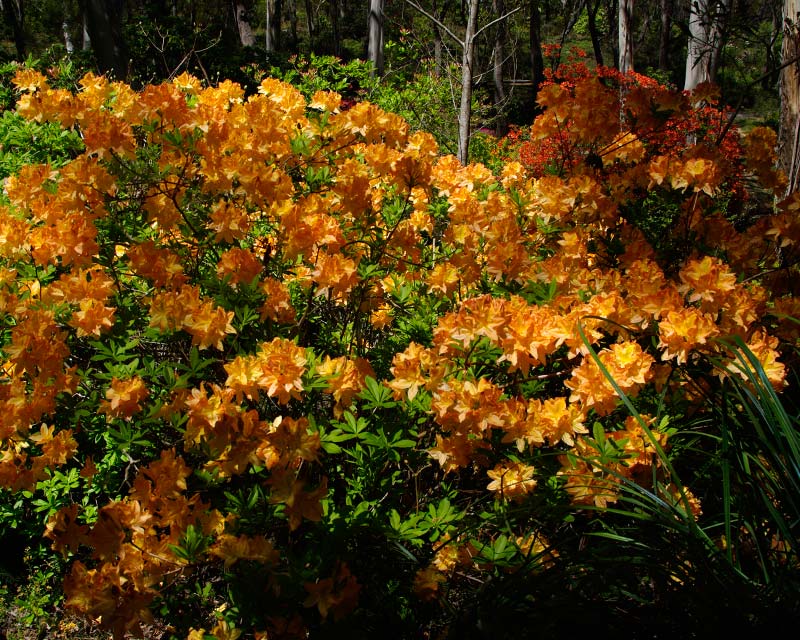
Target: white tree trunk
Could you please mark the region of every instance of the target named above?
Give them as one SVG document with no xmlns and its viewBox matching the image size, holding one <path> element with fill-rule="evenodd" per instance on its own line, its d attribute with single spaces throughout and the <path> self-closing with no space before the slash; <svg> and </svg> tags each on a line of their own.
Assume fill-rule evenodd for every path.
<svg viewBox="0 0 800 640">
<path fill-rule="evenodd" d="M 624 73 L 633 70 L 633 47 L 634 43 L 632 18 L 633 12 L 634 0 L 619 0 L 618 21 L 619 53 L 619 70 Z"/>
<path fill-rule="evenodd" d="M 798 168 L 800 164 L 800 63 L 796 62 L 782 68 L 780 79 L 781 113 L 780 132 L 778 148 L 780 168 L 784 171 L 789 179 L 787 194 L 797 190 L 798 186 Z M 800 0 L 784 0 L 784 31 L 782 53 L 782 60 L 784 64 L 798 57 L 800 53 Z"/>
<path fill-rule="evenodd" d="M 459 113 L 458 158 L 463 164 L 467 164 L 469 156 L 470 124 L 471 116 L 471 105 L 473 84 L 474 40 L 477 24 L 479 0 L 469 0 L 469 15 L 464 40 L 462 63 L 462 89 Z"/>
<path fill-rule="evenodd" d="M 246 8 L 244 4 L 240 2 L 236 2 L 234 5 L 235 18 L 241 44 L 246 47 L 251 47 L 255 45 L 255 37 L 251 26 L 247 20 L 246 15 Z"/>
<path fill-rule="evenodd" d="M 689 28 L 690 32 L 688 44 L 684 89 L 690 91 L 703 82 L 711 82 L 715 80 L 719 57 L 723 41 L 723 31 L 725 17 L 730 9 L 730 0 L 692 0 L 690 5 Z"/>
<path fill-rule="evenodd" d="M 384 59 L 383 55 L 384 43 L 383 15 L 384 5 L 384 0 L 370 0 L 369 8 L 368 27 L 368 59 L 372 64 L 372 75 L 382 76 L 384 71 Z"/>
</svg>

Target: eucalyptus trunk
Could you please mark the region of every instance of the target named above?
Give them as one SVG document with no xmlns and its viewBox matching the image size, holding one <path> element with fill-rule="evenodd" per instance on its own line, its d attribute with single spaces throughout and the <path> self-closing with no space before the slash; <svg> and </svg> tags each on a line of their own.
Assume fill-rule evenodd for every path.
<svg viewBox="0 0 800 640">
<path fill-rule="evenodd" d="M 796 61 L 800 55 L 800 31 L 797 26 L 800 21 L 800 0 L 784 0 L 784 31 L 782 51 L 783 68 L 780 75 L 781 118 L 778 150 L 780 167 L 786 174 L 789 179 L 787 194 L 796 191 L 798 187 L 798 168 L 800 164 L 800 64 Z"/>
<path fill-rule="evenodd" d="M 479 0 L 469 0 L 468 8 L 469 12 L 463 44 L 462 69 L 462 88 L 458 121 L 459 125 L 458 146 L 458 158 L 464 164 L 468 164 L 471 117 L 471 107 L 473 87 L 474 45 L 478 14 Z"/>
<path fill-rule="evenodd" d="M 633 46 L 634 42 L 632 26 L 634 0 L 619 0 L 618 23 L 619 51 L 619 58 L 618 67 L 620 71 L 624 73 L 633 70 Z"/>
<path fill-rule="evenodd" d="M 368 22 L 368 47 L 367 56 L 372 65 L 371 75 L 380 77 L 384 75 L 384 57 L 383 53 L 384 47 L 384 0 L 370 0 Z"/>
</svg>

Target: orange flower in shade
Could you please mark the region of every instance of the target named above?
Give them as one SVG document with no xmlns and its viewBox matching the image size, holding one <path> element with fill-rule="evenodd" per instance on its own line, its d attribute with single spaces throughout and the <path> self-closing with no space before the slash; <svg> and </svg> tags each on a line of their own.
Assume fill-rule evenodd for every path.
<svg viewBox="0 0 800 640">
<path fill-rule="evenodd" d="M 158 248 L 153 241 L 146 241 L 135 245 L 128 249 L 127 254 L 132 269 L 137 275 L 151 280 L 156 287 L 178 287 L 185 283 L 187 279 L 184 275 L 184 270 L 179 256 L 170 250 L 163 248 Z"/>
<path fill-rule="evenodd" d="M 531 448 L 541 446 L 546 442 L 543 430 L 535 414 L 535 409 L 529 408 L 539 406 L 541 402 L 532 398 L 527 405 L 523 399 L 511 398 L 504 403 L 503 424 L 502 429 L 504 433 L 502 443 L 515 443 L 519 452 L 523 452 L 527 446 Z"/>
<path fill-rule="evenodd" d="M 343 414 L 344 409 L 350 405 L 353 399 L 365 386 L 365 380 L 367 376 L 375 377 L 375 373 L 368 361 L 363 358 L 350 359 L 346 357 L 332 358 L 326 356 L 323 362 L 317 366 L 317 373 L 327 379 L 327 392 L 332 394 L 336 403 L 334 407 L 334 416 L 338 418 Z"/>
<path fill-rule="evenodd" d="M 455 265 L 450 262 L 442 262 L 435 265 L 426 278 L 425 282 L 431 291 L 440 291 L 444 296 L 448 296 L 456 291 L 461 277 L 460 271 Z"/>
<path fill-rule="evenodd" d="M 283 417 L 279 416 L 273 422 L 263 441 L 256 450 L 256 455 L 262 460 L 267 469 L 278 467 L 288 468 L 297 462 L 302 461 L 314 462 L 318 460 L 318 455 L 320 448 L 320 437 L 318 433 L 309 431 L 309 421 L 304 417 L 296 420 L 290 417 Z"/>
<path fill-rule="evenodd" d="M 215 232 L 215 242 L 222 242 L 233 243 L 237 240 L 244 238 L 250 229 L 251 225 L 250 219 L 246 210 L 242 207 L 237 206 L 233 203 L 225 200 L 220 200 L 214 207 L 209 217 L 208 228 Z"/>
<path fill-rule="evenodd" d="M 607 436 L 617 442 L 626 457 L 623 463 L 615 466 L 615 472 L 645 485 L 652 485 L 653 471 L 653 465 L 658 462 L 657 452 L 653 442 L 634 416 L 630 416 L 625 421 L 624 428 L 607 434 Z M 662 450 L 666 450 L 668 446 L 668 438 L 667 434 L 654 429 L 654 419 L 647 416 L 642 416 L 648 425 L 655 441 Z"/>
<path fill-rule="evenodd" d="M 346 563 L 340 562 L 337 566 L 332 576 L 313 583 L 305 583 L 304 588 L 309 594 L 303 603 L 305 607 L 316 607 L 324 620 L 332 612 L 334 620 L 339 620 L 356 608 L 361 587 L 356 578 L 351 573 Z"/>
<path fill-rule="evenodd" d="M 562 467 L 558 475 L 566 480 L 564 487 L 571 500 L 575 504 L 593 505 L 605 509 L 609 504 L 618 501 L 618 487 L 616 479 L 613 475 L 592 466 L 583 459 L 573 455 L 564 455 L 559 457 Z M 583 448 L 579 446 L 578 451 L 580 455 Z"/>
<path fill-rule="evenodd" d="M 519 501 L 525 498 L 529 493 L 535 489 L 537 482 L 533 477 L 535 471 L 534 467 L 513 461 L 505 461 L 496 465 L 493 469 L 489 470 L 487 474 L 492 481 L 487 486 L 487 490 L 493 491 L 499 499 Z"/>
<path fill-rule="evenodd" d="M 294 531 L 301 525 L 303 518 L 317 523 L 321 520 L 323 512 L 322 502 L 328 494 L 327 477 L 323 477 L 319 486 L 312 491 L 305 491 L 306 481 L 297 478 L 294 471 L 277 467 L 272 470 L 272 475 L 268 482 L 271 488 L 270 503 L 284 505 L 284 512 L 287 517 L 290 531 Z"/>
<path fill-rule="evenodd" d="M 778 361 L 780 355 L 777 349 L 779 342 L 778 338 L 767 334 L 763 329 L 758 329 L 747 342 L 747 346 L 762 367 L 767 378 L 775 390 L 780 391 L 786 386 L 786 369 L 784 364 Z M 747 371 L 752 368 L 748 360 L 745 365 L 737 359 L 728 360 L 727 371 L 731 374 L 737 375 L 744 380 L 749 382 Z"/>
<path fill-rule="evenodd" d="M 445 474 L 457 471 L 470 465 L 477 451 L 488 448 L 488 442 L 465 433 L 456 433 L 446 437 L 436 434 L 436 445 L 428 450 L 428 454 L 439 463 Z"/>
<path fill-rule="evenodd" d="M 106 393 L 106 401 L 101 403 L 100 411 L 111 417 L 124 418 L 128 419 L 142 410 L 141 403 L 148 397 L 148 390 L 143 379 L 137 376 L 125 379 L 113 378 Z"/>
<path fill-rule="evenodd" d="M 718 327 L 711 316 L 694 307 L 683 307 L 668 312 L 658 325 L 659 333 L 659 342 L 658 347 L 663 350 L 662 360 L 676 359 L 677 364 L 686 363 L 690 352 L 719 334 Z"/>
<path fill-rule="evenodd" d="M 264 564 L 276 564 L 279 560 L 279 554 L 275 549 L 271 542 L 262 537 L 256 536 L 221 534 L 210 548 L 209 553 L 218 557 L 223 560 L 226 570 L 240 560 L 246 560 L 258 562 Z"/>
<path fill-rule="evenodd" d="M 260 307 L 261 320 L 268 318 L 280 324 L 289 324 L 295 320 L 296 314 L 291 302 L 291 298 L 289 290 L 285 283 L 279 280 L 272 278 L 267 278 L 261 282 L 260 288 L 266 297 L 264 304 Z"/>
<path fill-rule="evenodd" d="M 255 278 L 259 276 L 263 269 L 263 264 L 253 252 L 245 249 L 237 248 L 232 248 L 221 255 L 217 267 L 217 275 L 221 278 L 228 278 L 229 282 L 235 286 L 241 283 L 248 284 L 252 282 Z"/>
<path fill-rule="evenodd" d="M 430 565 L 417 571 L 414 578 L 412 588 L 415 595 L 420 599 L 424 601 L 431 601 L 436 599 L 440 591 L 441 586 L 447 579 L 445 575 L 433 565 Z"/>
<path fill-rule="evenodd" d="M 650 355 L 642 351 L 641 347 L 635 342 L 616 343 L 609 349 L 605 349 L 599 352 L 598 356 L 612 378 L 624 393 L 634 395 L 654 376 L 651 370 L 654 360 Z M 572 377 L 564 383 L 572 392 L 569 398 L 569 402 L 580 402 L 584 410 L 593 409 L 600 415 L 607 415 L 615 408 L 617 401 L 616 392 L 593 358 L 586 356 L 581 364 L 572 371 Z"/>
</svg>

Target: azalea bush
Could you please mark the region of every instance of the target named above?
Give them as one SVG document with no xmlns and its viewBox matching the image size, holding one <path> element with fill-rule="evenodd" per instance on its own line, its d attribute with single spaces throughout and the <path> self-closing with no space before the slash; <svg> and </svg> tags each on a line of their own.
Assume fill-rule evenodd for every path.
<svg viewBox="0 0 800 640">
<path fill-rule="evenodd" d="M 76 92 L 51 87 L 41 73 L 19 70 L 17 116 L 79 135 L 82 147 L 61 164 L 27 163 L 6 181 L 0 221 L 2 499 L 43 537 L 63 574 L 64 605 L 122 637 L 160 619 L 175 638 L 334 637 L 380 631 L 402 638 L 431 633 L 463 637 L 479 628 L 497 638 L 536 624 L 598 620 L 607 605 L 658 625 L 677 611 L 758 617 L 797 603 L 797 511 L 789 497 L 797 419 L 780 399 L 796 368 L 800 196 L 792 195 L 739 229 L 726 215 L 751 184 L 779 190 L 784 180 L 773 169 L 774 133 L 759 128 L 727 152 L 701 131 L 676 150 L 656 143 L 633 124 L 692 114 L 698 101 L 663 88 L 620 89 L 593 75 L 543 91 L 535 131 L 563 136 L 558 172 L 536 175 L 510 160 L 498 172 L 439 153 L 433 137 L 369 103 L 343 104 L 340 94 L 319 89 L 310 96 L 269 77 L 250 98 L 231 81 L 208 87 L 187 74 L 141 91 L 88 74 Z M 680 250 L 665 252 L 648 241 L 649 195 L 671 205 L 670 231 L 681 231 Z M 766 404 L 776 436 L 736 445 Z M 743 186 L 730 190 L 731 161 Z M 761 485 L 746 470 L 757 464 Z"/>
</svg>

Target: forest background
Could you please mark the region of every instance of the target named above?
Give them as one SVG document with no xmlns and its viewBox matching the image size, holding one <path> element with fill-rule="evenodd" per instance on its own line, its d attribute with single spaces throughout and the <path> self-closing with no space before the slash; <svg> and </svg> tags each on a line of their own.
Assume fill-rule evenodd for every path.
<svg viewBox="0 0 800 640">
<path fill-rule="evenodd" d="M 665 629 L 691 637 L 724 628 L 787 629 L 799 616 L 800 443 L 797 400 L 800 231 L 797 179 L 800 162 L 797 3 L 790 0 L 531 1 L 239 1 L 2 0 L 0 174 L 6 180 L 0 217 L 1 399 L 0 534 L 4 547 L 0 610 L 8 637 L 122 637 L 130 633 L 162 638 L 429 637 L 509 638 L 533 629 L 650 636 Z"/>
</svg>

